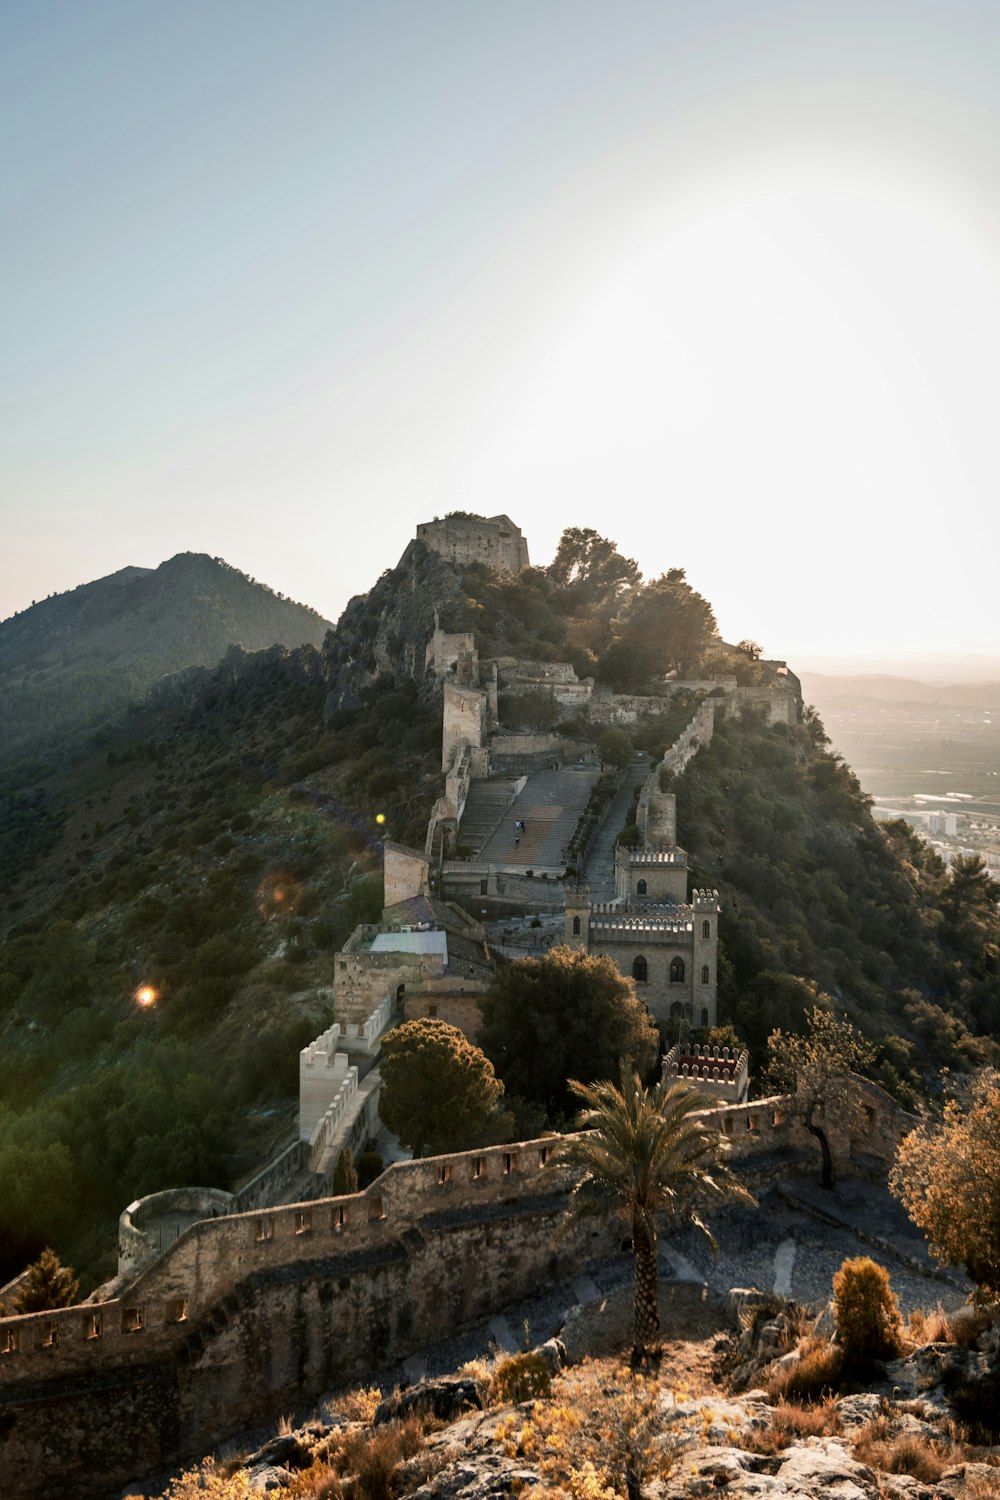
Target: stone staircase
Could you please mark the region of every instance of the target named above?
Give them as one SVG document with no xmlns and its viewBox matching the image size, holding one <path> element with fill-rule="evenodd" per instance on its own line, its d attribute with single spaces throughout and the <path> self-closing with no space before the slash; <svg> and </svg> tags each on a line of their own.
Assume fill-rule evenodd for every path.
<svg viewBox="0 0 1000 1500">
<path fill-rule="evenodd" d="M 613 800 L 602 824 L 596 834 L 587 858 L 584 876 L 594 902 L 606 902 L 615 898 L 614 862 L 615 841 L 624 824 L 627 813 L 634 803 L 634 788 L 644 782 L 650 771 L 649 760 L 633 760 L 628 768 L 622 787 Z"/>
<path fill-rule="evenodd" d="M 497 865 L 552 867 L 565 865 L 567 847 L 599 773 L 596 768 L 577 766 L 536 772 L 529 777 L 520 793 L 506 811 L 497 829 L 483 846 L 478 856 L 479 862 Z M 514 845 L 514 824 L 517 819 L 525 820 L 526 830 L 518 845 Z"/>
<path fill-rule="evenodd" d="M 471 783 L 459 829 L 458 838 L 459 846 L 469 853 L 463 857 L 476 858 L 517 796 L 518 780 L 506 779 L 475 780 Z"/>
</svg>

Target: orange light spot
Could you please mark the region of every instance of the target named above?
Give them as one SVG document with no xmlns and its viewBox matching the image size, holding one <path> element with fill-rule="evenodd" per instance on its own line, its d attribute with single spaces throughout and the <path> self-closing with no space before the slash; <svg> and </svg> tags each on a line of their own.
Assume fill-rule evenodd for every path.
<svg viewBox="0 0 1000 1500">
<path fill-rule="evenodd" d="M 146 1009 L 156 1003 L 158 996 L 158 992 L 152 985 L 143 985 L 136 990 L 134 997 L 137 1004 Z"/>
<path fill-rule="evenodd" d="M 274 901 L 279 902 L 285 900 L 285 891 L 280 887 L 278 887 L 273 890 L 272 895 Z"/>
</svg>

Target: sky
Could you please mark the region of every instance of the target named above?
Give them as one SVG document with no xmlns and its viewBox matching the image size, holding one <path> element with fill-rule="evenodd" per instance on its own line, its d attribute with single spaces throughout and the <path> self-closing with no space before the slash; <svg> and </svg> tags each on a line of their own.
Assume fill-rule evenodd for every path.
<svg viewBox="0 0 1000 1500">
<path fill-rule="evenodd" d="M 652 576 L 677 565 L 712 603 L 725 639 L 751 637 L 795 665 L 1000 658 L 1000 439 L 1000 7 L 995 0 L 655 0 L 287 0 L 5 0 L 0 19 L 0 616 L 129 564 L 152 567 L 179 551 L 207 551 L 331 618 L 397 560 L 420 522 L 454 509 L 509 514 L 527 534 L 533 563 L 549 562 L 565 525 L 595 527 Z"/>
</svg>

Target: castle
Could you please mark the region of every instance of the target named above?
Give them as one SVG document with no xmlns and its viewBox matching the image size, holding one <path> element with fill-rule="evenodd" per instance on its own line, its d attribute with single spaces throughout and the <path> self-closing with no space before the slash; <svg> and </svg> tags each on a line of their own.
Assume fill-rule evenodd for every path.
<svg viewBox="0 0 1000 1500">
<path fill-rule="evenodd" d="M 561 912 L 566 944 L 612 958 L 677 1045 L 664 1058 L 664 1074 L 696 1081 L 748 1182 L 765 1185 L 815 1149 L 790 1099 L 746 1101 L 746 1060 L 690 1047 L 689 1031 L 715 1023 L 720 901 L 715 890 L 690 890 L 687 856 L 677 842 L 675 799 L 665 786 L 711 738 L 718 715 L 763 706 L 772 722 L 793 722 L 799 713 L 798 683 L 779 662 L 765 688 L 741 688 L 731 679 L 664 686 L 692 695 L 691 719 L 658 766 L 635 762 L 618 775 L 614 795 L 596 820 L 588 813 L 602 769 L 594 745 L 501 721 L 500 704 L 541 697 L 601 727 L 632 724 L 664 707 L 664 699 L 608 694 L 561 662 L 480 660 L 472 632 L 448 633 L 436 617 L 423 670 L 442 684 L 442 788 L 421 850 L 384 842 L 385 905 L 380 923 L 358 927 L 334 960 L 332 1024 L 301 1053 L 299 1138 L 234 1195 L 207 1188 L 174 1189 L 130 1204 L 120 1218 L 118 1279 L 76 1308 L 0 1319 L 0 1411 L 6 1428 L 4 1494 L 29 1497 L 56 1467 L 81 1496 L 104 1493 L 138 1467 L 148 1470 L 204 1447 L 242 1423 L 401 1358 L 609 1252 L 619 1237 L 614 1228 L 580 1230 L 556 1248 L 551 1235 L 573 1183 L 549 1162 L 552 1141 L 544 1139 L 394 1165 L 363 1193 L 329 1197 L 339 1146 L 362 1146 L 377 1124 L 380 1037 L 400 1016 L 440 1016 L 473 1035 L 494 967 L 487 920 L 503 913 Z M 455 515 L 417 527 L 417 538 L 449 560 L 515 570 L 528 566 L 527 543 L 509 518 Z M 863 1139 L 828 1121 L 836 1162 L 891 1156 L 902 1127 L 900 1112 L 879 1090 L 864 1087 L 868 1124 Z M 638 778 L 637 843 L 614 842 Z"/>
</svg>

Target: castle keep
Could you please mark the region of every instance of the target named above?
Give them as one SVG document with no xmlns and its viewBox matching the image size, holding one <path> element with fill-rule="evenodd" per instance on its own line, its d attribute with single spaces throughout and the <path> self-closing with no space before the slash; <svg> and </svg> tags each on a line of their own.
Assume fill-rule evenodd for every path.
<svg viewBox="0 0 1000 1500">
<path fill-rule="evenodd" d="M 486 518 L 456 512 L 439 520 L 418 524 L 415 537 L 448 561 L 461 565 L 480 564 L 499 570 L 519 571 L 529 566 L 527 543 L 519 528 L 505 515 Z"/>
</svg>

